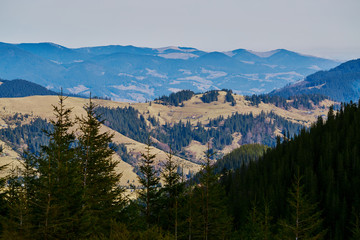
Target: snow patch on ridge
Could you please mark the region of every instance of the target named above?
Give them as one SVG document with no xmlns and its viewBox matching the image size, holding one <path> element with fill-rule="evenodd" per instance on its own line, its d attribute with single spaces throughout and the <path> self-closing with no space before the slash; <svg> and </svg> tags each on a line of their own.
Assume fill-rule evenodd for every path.
<svg viewBox="0 0 360 240">
<path fill-rule="evenodd" d="M 210 74 L 206 77 L 209 79 L 213 79 L 226 76 L 227 74 L 226 72 L 218 71 L 206 70 L 208 69 L 202 68 L 201 72 L 206 74 Z"/>
<path fill-rule="evenodd" d="M 322 70 L 319 66 L 315 65 L 313 65 L 307 68 L 310 69 L 318 71 Z"/>
<path fill-rule="evenodd" d="M 72 88 L 67 88 L 68 91 L 73 94 L 78 94 L 85 91 L 89 90 L 90 89 L 83 85 L 79 85 L 77 86 L 76 86 Z"/>
<path fill-rule="evenodd" d="M 249 52 L 259 57 L 263 58 L 267 58 L 280 51 L 280 49 L 275 50 L 263 52 L 259 52 L 251 50 L 246 50 Z"/>
<path fill-rule="evenodd" d="M 160 54 L 157 56 L 162 57 L 168 59 L 178 59 L 187 60 L 191 58 L 196 58 L 200 56 L 190 53 L 169 53 L 167 54 Z"/>
<path fill-rule="evenodd" d="M 223 52 L 224 54 L 230 57 L 232 57 L 236 54 L 232 52 L 234 51 L 226 51 L 228 52 Z"/>
<path fill-rule="evenodd" d="M 255 62 L 253 61 L 246 61 L 242 60 L 241 62 L 245 63 L 246 64 L 255 64 Z"/>
<path fill-rule="evenodd" d="M 282 79 L 287 81 L 289 82 L 293 82 L 300 79 L 296 79 L 296 77 L 300 78 L 304 78 L 304 76 L 303 75 L 298 73 L 294 71 L 290 72 L 274 73 L 270 73 L 266 74 L 265 79 L 265 80 L 269 80 L 271 78 L 277 77 L 278 79 Z"/>
<path fill-rule="evenodd" d="M 176 46 L 167 46 L 169 47 L 155 48 L 155 51 L 156 49 L 159 53 L 163 53 L 167 50 L 174 50 L 184 52 L 193 52 L 197 50 L 192 48 L 186 49 L 182 49 Z"/>
<path fill-rule="evenodd" d="M 147 74 L 148 75 L 155 77 L 162 78 L 168 79 L 166 78 L 168 78 L 166 74 L 162 74 L 157 72 L 157 71 L 152 69 L 146 68 Z"/>
<path fill-rule="evenodd" d="M 121 85 L 113 85 L 112 87 L 116 88 L 116 89 L 125 91 L 130 90 L 136 91 L 140 92 L 145 93 L 151 96 L 154 96 L 154 88 L 150 88 L 149 85 L 143 85 L 139 86 L 131 85 L 127 86 Z"/>
<path fill-rule="evenodd" d="M 181 91 L 182 91 L 182 89 L 176 88 L 168 88 L 168 90 L 174 93 Z"/>
</svg>

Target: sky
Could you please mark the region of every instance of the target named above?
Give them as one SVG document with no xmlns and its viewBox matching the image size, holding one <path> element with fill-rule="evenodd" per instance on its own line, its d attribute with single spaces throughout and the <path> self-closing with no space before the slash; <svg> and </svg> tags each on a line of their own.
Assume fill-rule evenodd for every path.
<svg viewBox="0 0 360 240">
<path fill-rule="evenodd" d="M 341 60 L 360 58 L 360 0 L 0 0 L 0 42 L 14 43 L 29 42 L 52 42 L 71 48 L 90 46 L 111 45 L 132 45 L 142 47 L 153 47 L 178 46 L 193 47 L 206 51 L 226 51 L 242 48 L 257 51 L 266 51 L 282 48 L 306 54 Z"/>
</svg>

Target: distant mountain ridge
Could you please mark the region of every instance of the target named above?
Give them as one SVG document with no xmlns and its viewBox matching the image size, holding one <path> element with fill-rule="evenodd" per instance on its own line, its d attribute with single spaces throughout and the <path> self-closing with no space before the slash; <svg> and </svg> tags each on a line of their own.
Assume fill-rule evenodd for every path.
<svg viewBox="0 0 360 240">
<path fill-rule="evenodd" d="M 336 61 L 303 55 L 283 49 L 263 53 L 259 53 L 243 49 L 225 52 L 206 52 L 193 48 L 181 47 L 147 48 L 114 45 L 110 46 L 88 47 L 74 49 L 51 43 L 26 43 L 16 44 L 0 43 L 0 78 L 9 79 L 26 79 L 58 92 L 61 86 L 67 93 L 88 95 L 89 91 L 98 96 L 109 97 L 118 101 L 143 101 L 148 100 L 183 89 L 189 89 L 195 92 L 202 92 L 213 89 L 230 89 L 239 94 L 257 94 L 269 92 L 285 85 L 302 79 L 306 76 L 318 70 L 326 70 L 339 65 Z"/>
<path fill-rule="evenodd" d="M 288 97 L 292 95 L 309 94 L 321 94 L 329 97 L 334 100 L 341 102 L 347 102 L 351 100 L 355 102 L 359 100 L 360 96 L 360 59 L 356 59 L 344 63 L 328 71 L 319 71 L 307 77 L 302 81 L 295 83 L 278 90 L 273 91 L 270 95 L 279 95 L 284 97 Z"/>
</svg>

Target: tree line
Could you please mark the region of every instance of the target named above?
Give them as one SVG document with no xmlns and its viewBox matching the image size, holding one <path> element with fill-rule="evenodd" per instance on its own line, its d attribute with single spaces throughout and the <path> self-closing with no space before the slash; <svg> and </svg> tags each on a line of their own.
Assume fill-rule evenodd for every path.
<svg viewBox="0 0 360 240">
<path fill-rule="evenodd" d="M 273 94 L 263 94 L 257 95 L 245 96 L 245 100 L 250 101 L 251 105 L 256 106 L 258 106 L 261 102 L 273 104 L 278 107 L 281 108 L 288 110 L 292 107 L 298 109 L 302 108 L 311 110 L 322 101 L 329 98 L 324 95 L 320 94 L 314 94 L 316 93 L 312 94 L 308 94 L 292 95 L 286 98 L 285 97 Z"/>
<path fill-rule="evenodd" d="M 298 219 L 294 214 L 294 204 L 304 204 L 303 215 L 303 220 L 317 228 L 319 233 L 324 231 L 325 239 L 359 239 L 359 232 L 360 228 L 359 221 L 360 205 L 358 188 L 360 181 L 359 135 L 360 127 L 358 119 L 360 118 L 360 104 L 350 103 L 343 104 L 337 113 L 331 107 L 325 122 L 320 116 L 310 129 L 302 129 L 299 134 L 283 141 L 278 139 L 275 147 L 267 151 L 258 161 L 242 165 L 238 170 L 225 171 L 222 180 L 230 200 L 229 205 L 234 218 L 234 227 L 240 236 L 247 229 L 243 222 L 250 221 L 248 212 L 254 209 L 255 216 L 250 215 L 251 221 L 256 221 L 259 227 L 263 227 L 266 220 L 268 232 L 274 238 L 285 231 L 284 226 L 291 230 L 291 225 L 285 222 Z M 293 189 L 289 201 L 289 189 Z M 318 225 L 320 219 L 322 219 L 322 225 Z M 298 198 L 298 202 L 294 202 L 295 197 Z M 317 239 L 304 237 L 301 239 Z M 294 234 L 291 239 L 296 239 Z"/>
<path fill-rule="evenodd" d="M 299 134 L 282 140 L 278 137 L 276 147 L 269 149 L 258 146 L 246 147 L 225 157 L 239 162 L 231 166 L 230 160 L 224 160 L 226 164 L 218 165 L 223 169 L 219 172 L 213 160 L 215 152 L 209 142 L 201 170 L 195 178 L 186 181 L 173 157 L 175 152 L 171 148 L 160 172 L 153 166 L 156 157 L 153 153 L 149 135 L 139 166 L 139 186 L 136 190 L 138 194 L 136 199 L 128 199 L 119 185 L 120 175 L 115 172 L 116 163 L 110 158 L 114 152 L 111 134 L 99 131 L 102 121 L 96 113 L 95 106 L 91 101 L 85 106 L 86 116 L 77 119 L 79 135 L 73 132 L 74 122 L 69 118 L 71 110 L 64 106 L 65 97 L 60 96 L 58 105 L 54 106 L 55 118 L 51 123 L 53 127 L 48 133 L 49 143 L 43 146 L 38 154 L 25 153 L 23 169 L 11 169 L 10 174 L 0 181 L 2 188 L 0 192 L 1 234 L 2 239 L 332 239 L 359 239 L 360 228 L 359 219 L 360 203 L 357 188 L 360 182 L 359 133 L 360 104 L 343 104 L 337 113 L 331 108 L 325 121 L 321 118 L 309 129 L 302 129 Z"/>
</svg>

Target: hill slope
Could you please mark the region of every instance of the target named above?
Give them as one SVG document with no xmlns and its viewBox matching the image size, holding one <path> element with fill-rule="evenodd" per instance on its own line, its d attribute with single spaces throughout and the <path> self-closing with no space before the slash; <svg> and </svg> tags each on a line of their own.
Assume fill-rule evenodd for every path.
<svg viewBox="0 0 360 240">
<path fill-rule="evenodd" d="M 304 126 L 308 126 L 315 121 L 318 115 L 326 114 L 327 107 L 334 103 L 327 100 L 321 102 L 312 109 L 299 109 L 293 108 L 285 109 L 269 103 L 261 103 L 255 106 L 242 96 L 232 94 L 236 105 L 226 101 L 227 92 L 219 91 L 217 100 L 205 104 L 201 99 L 202 94 L 196 94 L 181 102 L 181 106 L 163 105 L 159 100 L 155 102 L 131 104 L 95 99 L 96 104 L 102 107 L 103 117 L 107 118 L 103 130 L 107 130 L 115 134 L 114 142 L 121 149 L 115 157 L 118 159 L 122 158 L 120 171 L 124 171 L 123 185 L 136 181 L 137 162 L 145 147 L 144 143 L 147 138 L 147 134 L 151 133 L 155 145 L 154 152 L 158 154 L 156 164 L 158 169 L 166 157 L 165 153 L 168 149 L 168 145 L 172 141 L 178 153 L 177 159 L 186 174 L 194 173 L 200 168 L 199 164 L 204 156 L 203 152 L 207 149 L 208 140 L 218 152 L 219 157 L 246 143 L 273 143 L 276 136 L 281 136 L 287 131 L 294 133 Z M 42 119 L 53 119 L 52 105 L 58 101 L 57 96 L 33 96 L 22 98 L 1 98 L 0 121 L 2 129 L 11 128 L 6 131 L 7 139 L 14 142 L 13 146 L 24 148 L 31 146 L 35 149 L 39 142 L 34 141 L 30 142 L 21 136 L 22 127 L 38 117 Z M 82 107 L 87 101 L 86 99 L 69 97 L 65 106 L 73 108 L 73 113 L 79 116 L 84 113 Z M 143 131 L 142 135 L 137 134 L 137 131 Z M 32 129 L 31 125 L 26 129 Z"/>
<path fill-rule="evenodd" d="M 1 80 L 0 78 L 0 98 L 24 97 L 28 96 L 39 95 L 57 95 L 57 93 L 53 92 L 54 91 L 49 90 L 42 86 L 25 80 L 18 79 L 9 81 L 7 80 Z"/>
<path fill-rule="evenodd" d="M 328 71 L 320 71 L 308 76 L 302 81 L 285 87 L 281 89 L 275 91 L 270 94 L 274 95 L 287 96 L 303 94 L 314 94 L 312 93 L 322 94 L 328 96 L 333 99 L 340 102 L 347 102 L 351 100 L 356 102 L 360 97 L 360 59 L 359 59 L 346 62 Z"/>
<path fill-rule="evenodd" d="M 342 107 L 340 111 L 336 113 L 330 110 L 325 123 L 321 118 L 308 130 L 302 130 L 300 134 L 291 140 L 280 143 L 274 148 L 268 150 L 257 162 L 253 162 L 246 167 L 244 165 L 241 170 L 233 172 L 224 177 L 223 183 L 230 195 L 232 209 L 230 211 L 234 213 L 236 225 L 240 228 L 246 220 L 252 204 L 258 201 L 263 201 L 270 206 L 270 213 L 274 223 L 289 216 L 291 212 L 286 206 L 290 188 L 295 176 L 299 174 L 302 178 L 301 183 L 304 187 L 305 192 L 308 196 L 307 201 L 318 202 L 316 209 L 324 219 L 323 229 L 327 229 L 326 239 L 338 240 L 343 239 L 351 239 L 351 231 L 356 229 L 353 224 L 360 211 L 360 194 L 358 190 L 360 179 L 360 157 L 359 153 L 360 145 L 360 125 L 358 120 L 360 116 L 360 106 L 356 104 L 349 104 Z"/>
</svg>

